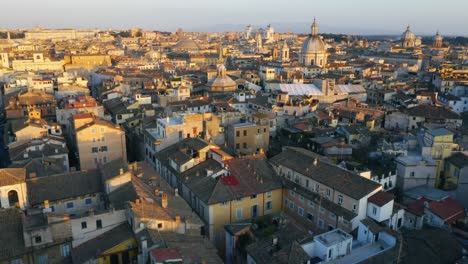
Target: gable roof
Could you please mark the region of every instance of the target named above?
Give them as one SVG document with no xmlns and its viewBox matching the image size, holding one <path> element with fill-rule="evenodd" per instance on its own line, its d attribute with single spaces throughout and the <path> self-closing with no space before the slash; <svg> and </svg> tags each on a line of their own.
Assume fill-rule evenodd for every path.
<svg viewBox="0 0 468 264">
<path fill-rule="evenodd" d="M 464 209 L 458 202 L 453 199 L 449 197 L 441 201 L 433 201 L 429 202 L 428 206 L 431 211 L 442 219 L 443 219 L 446 224 L 451 224 L 464 217 L 465 217 L 465 213 Z"/>
<path fill-rule="evenodd" d="M 368 198 L 368 202 L 374 203 L 376 205 L 381 207 L 382 206 L 388 203 L 394 199 L 394 195 L 392 193 L 380 191 L 380 192 L 377 193 Z"/>
<path fill-rule="evenodd" d="M 0 261 L 5 260 L 17 258 L 21 257 L 26 251 L 23 235 L 23 220 L 24 214 L 18 209 L 0 209 Z"/>
<path fill-rule="evenodd" d="M 25 182 L 26 174 L 26 170 L 23 168 L 3 168 L 5 169 L 0 169 L 0 186 L 5 186 L 23 183 Z"/>
<path fill-rule="evenodd" d="M 407 114 L 411 116 L 425 117 L 426 118 L 441 120 L 446 119 L 461 119 L 460 115 L 448 109 L 442 107 L 438 107 L 429 105 L 419 105 L 414 107 L 413 107 L 406 110 Z"/>
<path fill-rule="evenodd" d="M 461 152 L 458 152 L 454 154 L 446 159 L 446 160 L 459 168 L 463 168 L 467 166 L 468 166 L 468 156 Z"/>
<path fill-rule="evenodd" d="M 325 185 L 353 198 L 358 200 L 378 189 L 382 187 L 380 184 L 360 176 L 352 172 L 339 167 L 325 161 L 324 157 L 321 156 L 307 150 L 301 148 L 287 147 L 284 151 L 277 155 L 270 160 L 274 165 L 278 166 L 280 165 L 293 170 L 313 180 Z M 317 165 L 313 165 L 316 158 L 317 160 Z"/>
<path fill-rule="evenodd" d="M 43 204 L 44 200 L 55 201 L 70 198 L 77 197 L 88 194 L 92 194 L 101 192 L 101 179 L 97 170 L 91 170 L 87 171 L 82 171 L 59 174 L 36 178 L 28 179 L 27 184 L 28 194 L 31 205 Z"/>
<path fill-rule="evenodd" d="M 84 263 L 90 260 L 96 259 L 98 257 L 106 251 L 112 248 L 129 239 L 134 238 L 133 232 L 130 227 L 127 223 L 123 223 L 112 229 L 95 238 L 88 241 L 76 247 L 72 251 L 72 255 L 73 263 Z"/>
</svg>

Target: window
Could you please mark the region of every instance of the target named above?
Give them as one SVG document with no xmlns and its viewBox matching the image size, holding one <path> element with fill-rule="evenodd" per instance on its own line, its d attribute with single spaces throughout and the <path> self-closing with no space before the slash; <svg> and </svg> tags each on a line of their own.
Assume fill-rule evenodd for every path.
<svg viewBox="0 0 468 264">
<path fill-rule="evenodd" d="M 330 197 L 331 193 L 331 190 L 327 188 L 326 191 L 326 196 L 329 197 Z"/>
<path fill-rule="evenodd" d="M 311 213 L 307 213 L 307 220 L 313 222 L 314 218 L 314 217 Z"/>
<path fill-rule="evenodd" d="M 413 177 L 415 176 L 415 172 L 410 172 L 410 176 Z"/>
<path fill-rule="evenodd" d="M 247 130 L 243 130 L 243 136 L 247 136 Z"/>
<path fill-rule="evenodd" d="M 38 235 L 39 236 L 35 236 L 34 239 L 35 243 L 41 243 L 42 241 L 42 237 Z"/>
<path fill-rule="evenodd" d="M 163 224 L 162 223 L 158 223 L 157 226 L 158 229 L 162 229 L 163 228 Z"/>
<path fill-rule="evenodd" d="M 101 146 L 100 151 L 103 152 L 107 152 L 108 151 L 108 147 L 106 146 Z"/>
<path fill-rule="evenodd" d="M 101 137 L 101 141 L 104 142 L 105 142 L 105 137 Z"/>
<path fill-rule="evenodd" d="M 237 208 L 236 211 L 236 218 L 238 219 L 242 219 L 242 208 Z"/>
<path fill-rule="evenodd" d="M 48 264 L 48 255 L 44 254 L 46 255 L 39 255 L 37 259 L 37 264 Z"/>
<path fill-rule="evenodd" d="M 285 207 L 289 207 L 288 206 L 289 201 L 286 197 L 284 201 Z"/>
<path fill-rule="evenodd" d="M 255 194 L 251 196 L 251 199 L 256 199 L 257 197 L 257 195 Z"/>
<path fill-rule="evenodd" d="M 97 153 L 98 151 L 98 147 L 92 147 L 92 153 Z"/>
<path fill-rule="evenodd" d="M 244 149 L 247 148 L 247 143 L 245 142 L 244 141 L 243 146 Z"/>
<path fill-rule="evenodd" d="M 105 132 L 105 128 L 101 128 L 100 130 L 102 134 L 103 133 Z"/>
<path fill-rule="evenodd" d="M 107 163 L 107 158 L 105 155 L 102 159 L 103 163 Z"/>
<path fill-rule="evenodd" d="M 310 200 L 308 206 L 312 208 L 314 208 L 315 204 L 314 206 L 314 203 L 311 201 Z"/>
<path fill-rule="evenodd" d="M 102 227 L 102 220 L 98 219 L 100 220 L 96 220 L 96 227 L 97 229 L 101 229 Z"/>
<path fill-rule="evenodd" d="M 94 158 L 94 163 L 97 164 L 98 163 L 98 159 L 96 158 Z"/>
<path fill-rule="evenodd" d="M 299 196 L 299 200 L 302 201 L 304 201 L 304 197 L 301 195 L 297 195 Z"/>
<path fill-rule="evenodd" d="M 304 211 L 302 207 L 298 207 L 298 213 L 301 217 L 302 216 L 304 215 Z"/>
<path fill-rule="evenodd" d="M 264 133 L 266 133 L 266 128 L 264 128 Z"/>
<path fill-rule="evenodd" d="M 22 259 L 15 259 L 11 261 L 10 260 L 10 264 L 23 264 L 23 263 Z"/>
<path fill-rule="evenodd" d="M 236 137 L 240 137 L 240 131 L 236 131 Z"/>
<path fill-rule="evenodd" d="M 270 198 L 272 196 L 272 192 L 270 191 L 266 193 L 266 197 Z"/>
<path fill-rule="evenodd" d="M 377 213 L 377 207 L 373 207 L 372 210 L 373 215 L 376 215 Z"/>
<path fill-rule="evenodd" d="M 290 196 L 294 197 L 295 196 L 295 192 L 292 190 L 290 190 Z"/>
<path fill-rule="evenodd" d="M 69 209 L 74 207 L 74 203 L 72 202 L 67 202 L 66 204 L 66 208 Z"/>
<path fill-rule="evenodd" d="M 51 212 L 55 212 L 55 208 L 52 204 L 52 206 L 50 206 Z"/>
<path fill-rule="evenodd" d="M 316 183 L 315 188 L 315 192 L 319 192 L 319 185 L 320 184 Z"/>
<path fill-rule="evenodd" d="M 257 206 L 256 204 L 252 206 L 251 209 L 251 217 L 253 218 L 258 216 L 258 204 Z"/>
<path fill-rule="evenodd" d="M 329 217 L 333 220 L 337 219 L 336 218 L 336 215 L 334 213 L 330 213 Z"/>
<path fill-rule="evenodd" d="M 318 226 L 323 229 L 324 227 L 324 221 L 322 219 L 318 219 Z"/>
<path fill-rule="evenodd" d="M 228 203 L 229 202 L 222 202 L 222 206 L 226 206 Z"/>
<path fill-rule="evenodd" d="M 83 222 L 81 222 L 81 227 L 82 229 L 86 229 L 87 227 L 87 222 L 85 221 Z"/>
<path fill-rule="evenodd" d="M 292 202 L 289 203 L 289 207 L 292 211 L 293 210 L 295 206 L 296 205 Z"/>
<path fill-rule="evenodd" d="M 356 210 L 357 205 L 355 204 L 353 204 L 353 208 L 352 211 L 355 212 Z"/>
<path fill-rule="evenodd" d="M 88 205 L 92 204 L 92 199 L 90 198 L 86 198 L 85 200 L 85 204 Z"/>
<path fill-rule="evenodd" d="M 266 204 L 266 210 L 271 210 L 272 208 L 272 201 L 268 201 Z"/>
<path fill-rule="evenodd" d="M 322 207 L 319 208 L 320 213 L 324 213 L 325 211 L 326 210 Z"/>
<path fill-rule="evenodd" d="M 338 195 L 338 203 L 340 206 L 343 202 L 343 196 L 342 195 Z"/>
<path fill-rule="evenodd" d="M 236 149 L 240 149 L 240 144 L 238 142 L 236 145 Z"/>
<path fill-rule="evenodd" d="M 309 188 L 309 179 L 306 179 L 305 182 L 305 187 L 308 188 Z"/>
<path fill-rule="evenodd" d="M 61 245 L 61 253 L 62 257 L 66 257 L 70 256 L 70 245 L 68 244 L 63 244 L 65 245 Z"/>
</svg>

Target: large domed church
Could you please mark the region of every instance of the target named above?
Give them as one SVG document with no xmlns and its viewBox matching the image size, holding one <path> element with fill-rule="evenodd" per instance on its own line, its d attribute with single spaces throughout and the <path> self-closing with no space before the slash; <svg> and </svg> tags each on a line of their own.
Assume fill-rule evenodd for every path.
<svg viewBox="0 0 468 264">
<path fill-rule="evenodd" d="M 305 40 L 302 46 L 300 57 L 300 62 L 307 66 L 312 66 L 325 67 L 327 64 L 327 60 L 328 56 L 326 46 L 322 38 L 318 34 L 318 26 L 314 17 L 314 21 L 311 27 L 311 33 Z"/>
<path fill-rule="evenodd" d="M 421 44 L 421 38 L 415 36 L 415 35 L 410 29 L 410 27 L 409 24 L 406 30 L 402 35 L 401 42 L 402 40 L 402 47 L 406 48 L 410 48 L 419 47 Z"/>
</svg>

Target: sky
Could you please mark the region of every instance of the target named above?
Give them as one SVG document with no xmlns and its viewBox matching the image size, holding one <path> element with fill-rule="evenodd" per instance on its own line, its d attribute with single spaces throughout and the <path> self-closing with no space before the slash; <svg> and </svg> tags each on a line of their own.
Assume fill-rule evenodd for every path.
<svg viewBox="0 0 468 264">
<path fill-rule="evenodd" d="M 0 28 L 31 28 L 39 26 L 45 28 L 75 28 L 126 29 L 134 27 L 152 30 L 175 31 L 180 27 L 187 31 L 209 31 L 242 30 L 247 25 L 264 26 L 271 24 L 279 31 L 308 32 L 313 18 L 316 17 L 322 32 L 333 33 L 368 34 L 401 34 L 409 23 L 416 34 L 433 34 L 438 30 L 444 35 L 461 35 L 468 36 L 468 0 L 462 0 L 346 0 L 180 0 L 17 0 L 2 0 L 0 7 Z"/>
</svg>

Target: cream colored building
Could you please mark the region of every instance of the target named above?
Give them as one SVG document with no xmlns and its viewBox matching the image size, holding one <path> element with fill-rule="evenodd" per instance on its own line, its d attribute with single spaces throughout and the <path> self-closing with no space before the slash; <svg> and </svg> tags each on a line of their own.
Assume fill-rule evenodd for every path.
<svg viewBox="0 0 468 264">
<path fill-rule="evenodd" d="M 59 29 L 55 30 L 51 29 L 44 29 L 36 28 L 36 29 L 25 32 L 25 39 L 30 40 L 40 40 L 61 39 L 65 39 L 72 40 L 70 39 L 88 38 L 92 38 L 96 36 L 97 30 L 87 30 L 65 29 Z"/>
<path fill-rule="evenodd" d="M 25 181 L 26 177 L 26 170 L 23 168 L 7 168 L 3 169 L 0 169 L 0 208 L 8 208 L 15 207 L 23 209 L 27 206 L 27 189 Z"/>
<path fill-rule="evenodd" d="M 73 116 L 73 120 L 71 133 L 79 160 L 81 170 L 84 170 L 96 168 L 105 163 L 120 159 L 127 161 L 125 132 L 119 127 L 108 121 L 95 117 L 89 113 L 84 114 L 78 114 Z"/>
<path fill-rule="evenodd" d="M 45 56 L 41 53 L 34 53 L 32 59 L 20 60 L 15 60 L 11 61 L 13 70 L 18 71 L 63 71 L 64 60 L 56 61 L 52 61 L 49 59 L 43 57 Z"/>
<path fill-rule="evenodd" d="M 231 150 L 237 154 L 244 154 L 251 155 L 249 154 L 259 153 L 268 149 L 270 132 L 268 124 L 243 123 L 239 123 L 228 126 L 227 131 L 227 145 Z"/>
</svg>

